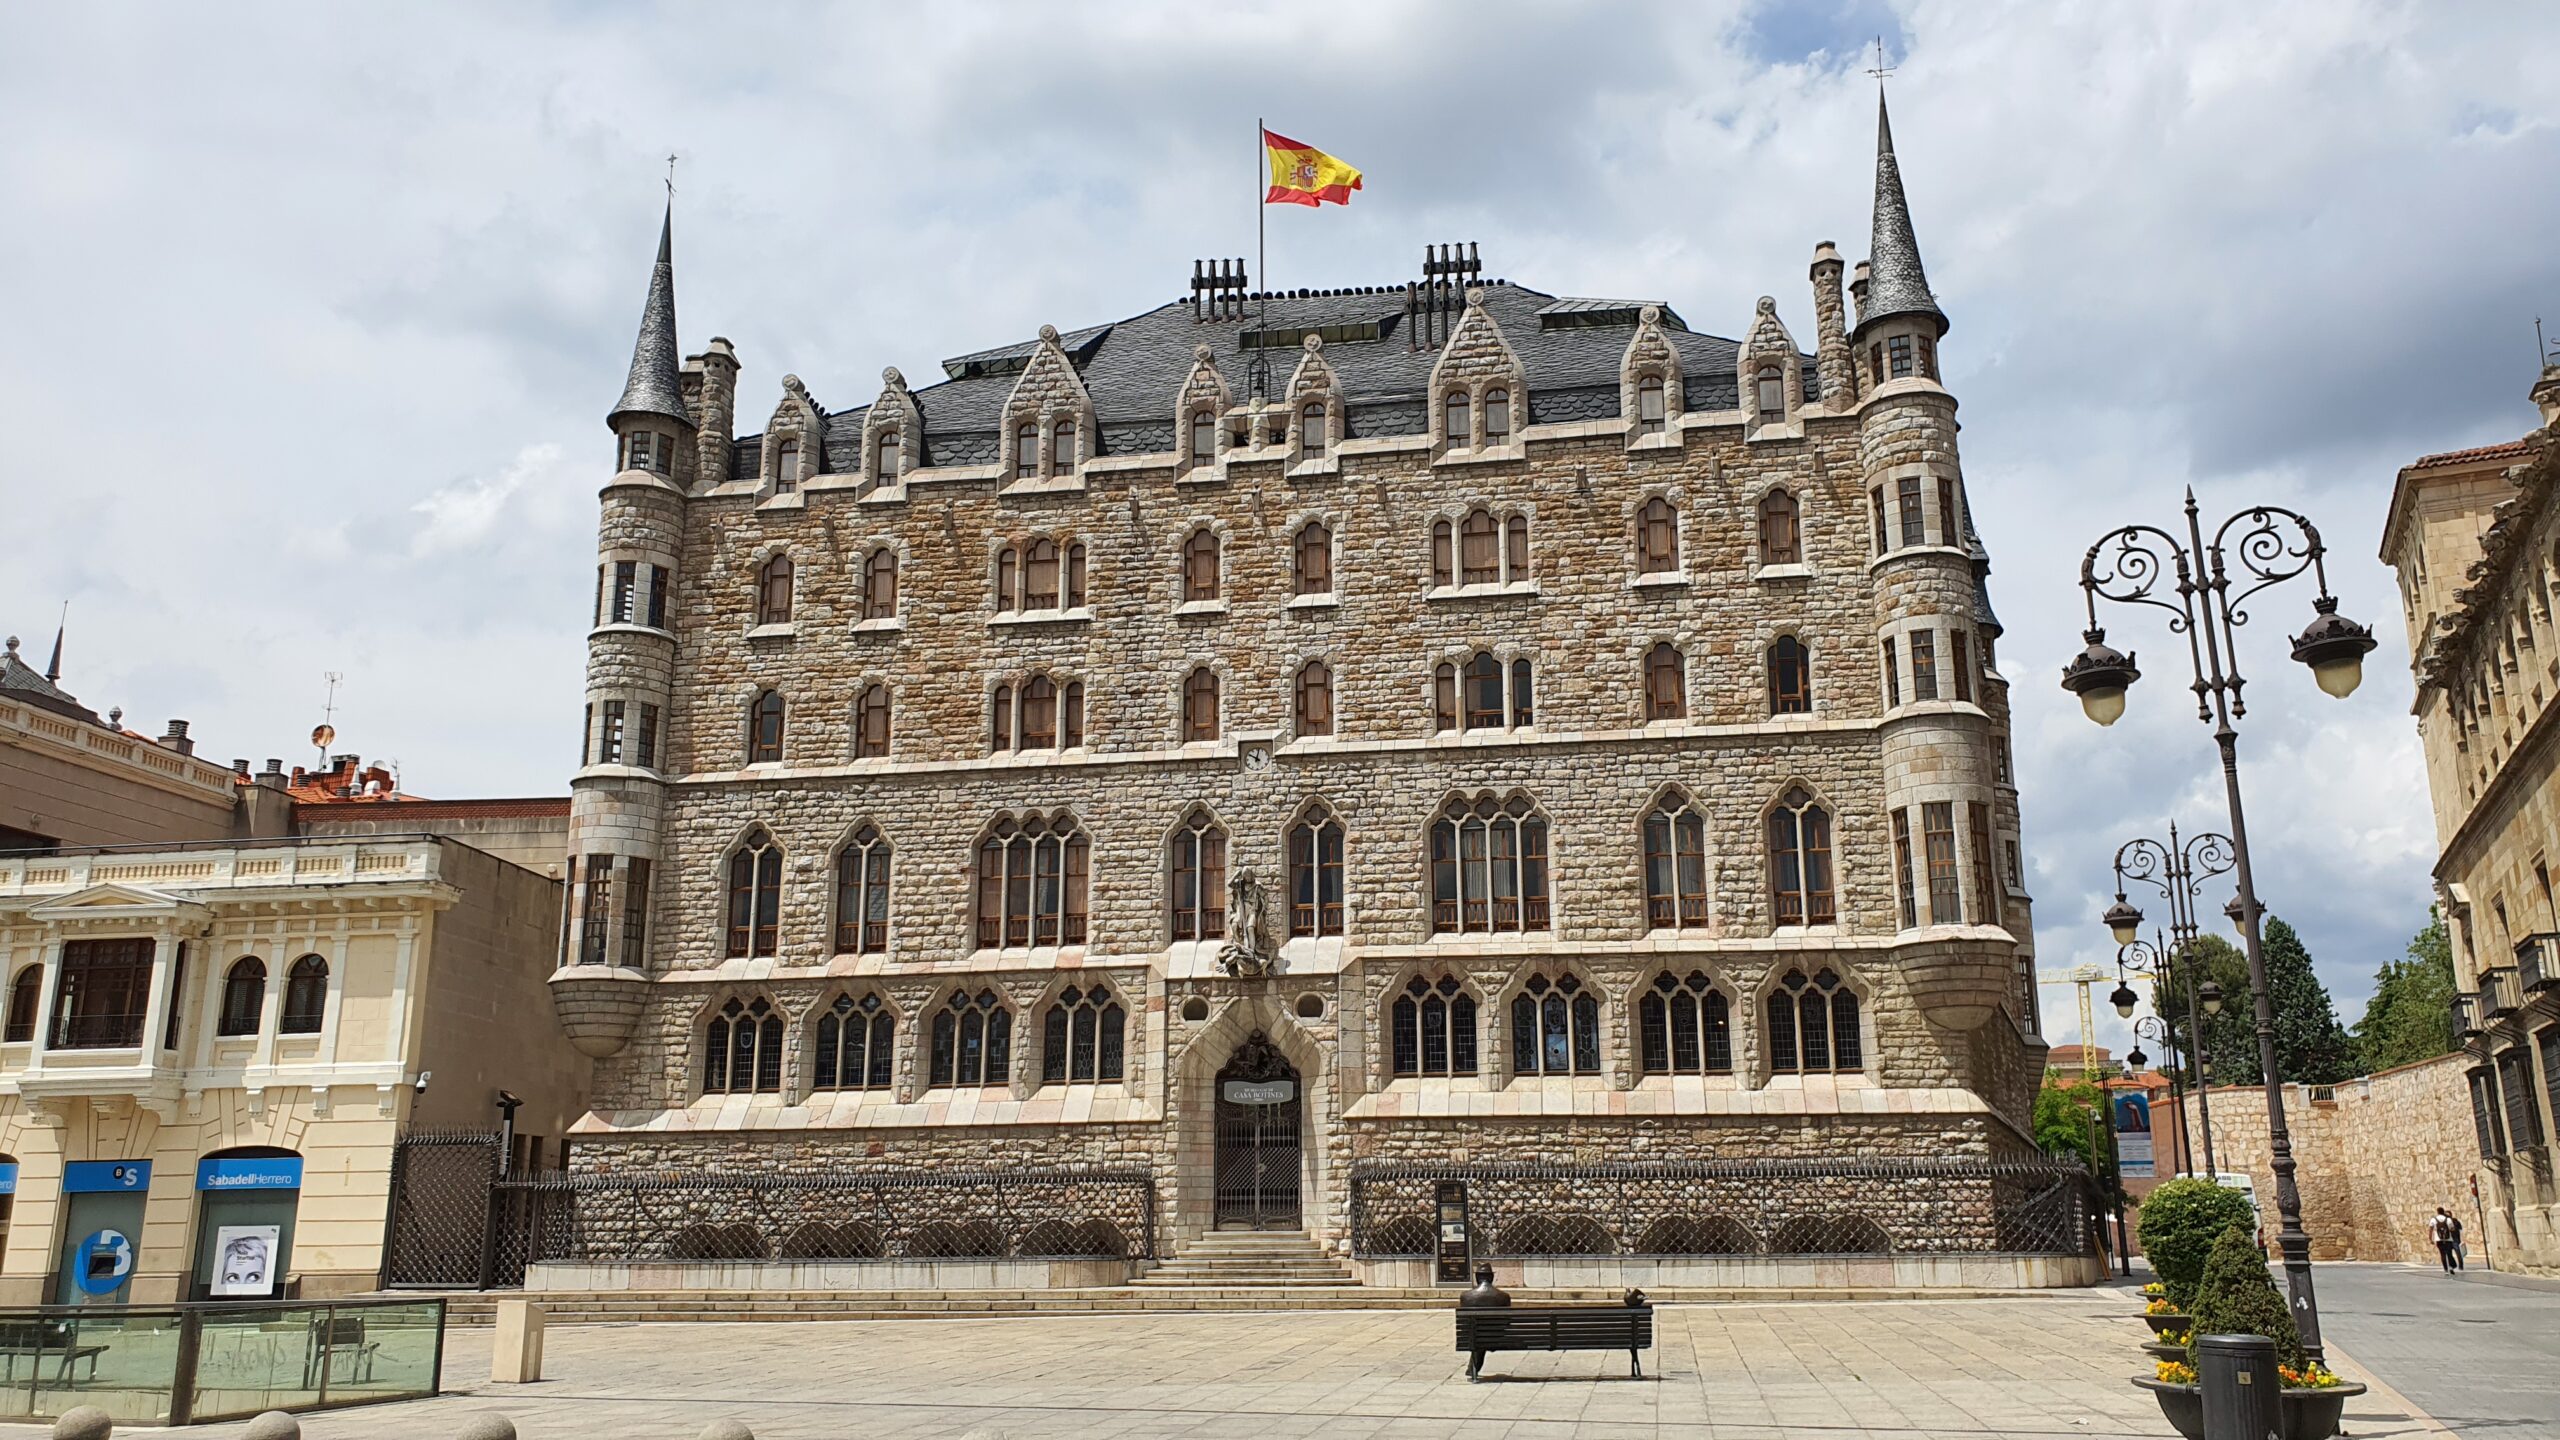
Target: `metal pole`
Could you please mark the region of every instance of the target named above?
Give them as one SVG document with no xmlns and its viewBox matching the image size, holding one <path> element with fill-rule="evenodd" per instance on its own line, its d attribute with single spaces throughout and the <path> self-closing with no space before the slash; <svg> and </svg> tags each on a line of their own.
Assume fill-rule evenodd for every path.
<svg viewBox="0 0 2560 1440">
<path fill-rule="evenodd" d="M 1269 338 L 1267 316 L 1269 289 L 1267 278 L 1267 225 L 1268 195 L 1263 183 L 1268 161 L 1268 140 L 1264 120 L 1257 118 L 1257 177 L 1257 261 L 1255 281 L 1259 298 L 1256 324 L 1261 333 L 1250 366 L 1250 378 L 1256 412 L 1252 422 L 1257 432 L 1262 424 L 1260 410 L 1267 390 L 1267 351 Z"/>
<path fill-rule="evenodd" d="M 2215 1159 L 2209 1109 L 2209 1087 L 2203 1068 L 2202 1030 L 2192 966 L 2183 968 L 2188 1026 L 2189 1053 L 2194 1070 L 2198 1117 L 2203 1134 L 2207 1176 L 2218 1176 Z"/>
</svg>

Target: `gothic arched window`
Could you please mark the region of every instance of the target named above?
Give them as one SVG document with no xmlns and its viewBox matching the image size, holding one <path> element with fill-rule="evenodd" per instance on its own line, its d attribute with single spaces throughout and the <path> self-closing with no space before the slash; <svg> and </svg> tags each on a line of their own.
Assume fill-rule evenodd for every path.
<svg viewBox="0 0 2560 1440">
<path fill-rule="evenodd" d="M 1059 551 L 1057 543 L 1045 536 L 1032 541 L 1024 550 L 1019 608 L 1026 610 L 1053 610 L 1059 608 Z"/>
<path fill-rule="evenodd" d="M 783 757 L 785 703 L 777 691 L 768 689 L 759 692 L 750 703 L 748 716 L 747 759 L 748 764 L 779 763 Z"/>
<path fill-rule="evenodd" d="M 1478 1004 L 1453 976 L 1443 975 L 1434 981 L 1415 976 L 1390 1004 L 1388 1024 L 1392 1073 L 1397 1076 L 1454 1076 L 1477 1074 Z"/>
<path fill-rule="evenodd" d="M 1191 423 L 1190 454 L 1194 465 L 1208 464 L 1215 459 L 1216 423 L 1215 413 L 1206 407 L 1193 411 Z"/>
<path fill-rule="evenodd" d="M 1344 829 L 1339 819 L 1319 805 L 1291 826 L 1286 834 L 1291 904 L 1290 933 L 1292 937 L 1341 936 L 1344 932 Z"/>
<path fill-rule="evenodd" d="M 1052 430 L 1052 454 L 1051 475 L 1061 476 L 1073 474 L 1078 462 L 1078 425 L 1073 419 L 1057 421 Z"/>
<path fill-rule="evenodd" d="M 785 439 L 778 443 L 774 489 L 777 494 L 790 494 L 797 490 L 801 474 L 801 445 L 797 439 Z"/>
<path fill-rule="evenodd" d="M 1768 818 L 1769 872 L 1775 923 L 1780 926 L 1832 924 L 1836 920 L 1829 814 L 1800 786 L 1788 789 Z"/>
<path fill-rule="evenodd" d="M 889 754 L 891 731 L 891 714 L 889 690 L 885 684 L 875 683 L 863 689 L 856 703 L 853 758 L 884 758 Z"/>
<path fill-rule="evenodd" d="M 1310 456 L 1323 456 L 1327 451 L 1329 439 L 1327 408 L 1322 401 L 1307 403 L 1302 409 L 1301 418 L 1302 446 L 1304 453 Z"/>
<path fill-rule="evenodd" d="M 1726 1074 L 1732 1070 L 1730 1002 L 1703 972 L 1691 971 L 1684 979 L 1662 972 L 1640 995 L 1637 1006 L 1641 1068 L 1645 1074 Z"/>
<path fill-rule="evenodd" d="M 1639 574 L 1673 574 L 1679 567 L 1676 514 L 1666 500 L 1656 496 L 1640 508 L 1637 515 L 1637 553 Z"/>
<path fill-rule="evenodd" d="M 769 957 L 778 953 L 778 920 L 783 854 L 767 831 L 758 828 L 749 832 L 730 857 L 728 872 L 727 927 L 727 955 L 732 958 Z"/>
<path fill-rule="evenodd" d="M 1013 475 L 1016 479 L 1035 478 L 1039 473 L 1039 431 L 1035 423 L 1025 422 L 1015 426 L 1014 436 L 1015 450 Z"/>
<path fill-rule="evenodd" d="M 731 997 L 715 1014 L 707 1028 L 703 1090 L 707 1094 L 746 1094 L 779 1092 L 784 1041 L 784 1017 L 765 999 L 759 996 L 750 1002 Z"/>
<path fill-rule="evenodd" d="M 1206 666 L 1193 669 L 1183 686 L 1183 724 L 1182 737 L 1185 743 L 1216 740 L 1219 734 L 1219 688 L 1217 675 Z"/>
<path fill-rule="evenodd" d="M 895 551 L 885 546 L 873 551 L 866 564 L 864 578 L 862 619 L 868 621 L 894 619 L 898 608 L 898 560 Z"/>
<path fill-rule="evenodd" d="M 1334 731 L 1331 669 L 1321 660 L 1310 660 L 1299 669 L 1295 686 L 1295 732 L 1299 737 L 1330 736 Z"/>
<path fill-rule="evenodd" d="M 1444 402 L 1444 439 L 1447 447 L 1460 448 L 1472 445 L 1471 401 L 1465 390 L 1453 390 L 1446 395 Z"/>
<path fill-rule="evenodd" d="M 889 914 L 891 846 L 875 827 L 866 824 L 856 831 L 838 854 L 835 878 L 835 951 L 840 954 L 886 952 Z"/>
<path fill-rule="evenodd" d="M 326 1008 L 329 974 L 328 961 L 316 954 L 306 954 L 295 961 L 288 974 L 278 1029 L 283 1034 L 314 1034 L 322 1029 Z"/>
<path fill-rule="evenodd" d="M 1809 978 L 1800 970 L 1790 970 L 1766 1001 L 1772 1073 L 1854 1073 L 1862 1069 L 1858 999 L 1835 972 L 1825 967 Z"/>
<path fill-rule="evenodd" d="M 1019 821 L 1006 816 L 980 841 L 977 913 L 978 944 L 983 948 L 1085 944 L 1090 843 L 1072 816 L 1062 813 L 1050 818 L 1035 814 Z"/>
<path fill-rule="evenodd" d="M 928 1083 L 932 1088 L 1007 1084 L 1010 1072 L 1012 1013 L 999 995 L 990 988 L 973 994 L 955 993 L 934 1016 L 930 1028 Z"/>
<path fill-rule="evenodd" d="M 1656 929 L 1707 925 L 1710 920 L 1704 835 L 1706 827 L 1702 813 L 1693 801 L 1682 795 L 1665 795 L 1643 818 L 1643 836 L 1648 925 Z"/>
<path fill-rule="evenodd" d="M 1507 388 L 1495 387 L 1487 391 L 1485 421 L 1487 438 L 1490 443 L 1502 443 L 1511 434 L 1511 397 Z"/>
<path fill-rule="evenodd" d="M 1570 973 L 1552 980 L 1545 974 L 1533 975 L 1511 1002 L 1512 1056 L 1514 1072 L 1523 1075 L 1596 1075 L 1600 1068 L 1600 1018 L 1597 994 Z"/>
<path fill-rule="evenodd" d="M 1489 652 L 1478 652 L 1467 661 L 1465 672 L 1465 688 L 1464 726 L 1468 729 L 1501 728 L 1505 716 L 1504 691 L 1504 669 L 1500 660 Z"/>
<path fill-rule="evenodd" d="M 1797 564 L 1802 560 L 1798 502 L 1786 489 L 1773 489 L 1764 496 L 1758 507 L 1760 562 L 1764 565 Z"/>
<path fill-rule="evenodd" d="M 1042 1074 L 1043 1084 L 1113 1082 L 1123 1079 L 1126 1011 L 1107 987 L 1098 982 L 1085 986 L 1069 985 L 1046 1010 L 1043 1020 Z"/>
<path fill-rule="evenodd" d="M 1783 386 L 1780 368 L 1774 364 L 1764 364 L 1758 367 L 1755 376 L 1755 389 L 1758 417 L 1764 423 L 1783 420 L 1785 413 Z"/>
<path fill-rule="evenodd" d="M 234 962 L 225 979 L 222 1008 L 216 1031 L 218 1037 L 254 1036 L 260 1030 L 267 979 L 265 963 L 257 956 L 244 956 Z M 32 1027 L 34 996 L 29 995 L 29 1019 Z M 14 1032 L 16 1012 L 14 995 L 10 1021 Z M 25 976 L 36 973 L 34 967 L 22 972 L 21 985 Z"/>
<path fill-rule="evenodd" d="M 1488 795 L 1474 800 L 1452 799 L 1430 829 L 1434 933 L 1537 932 L 1549 928 L 1546 821 L 1523 795 L 1499 803 Z"/>
<path fill-rule="evenodd" d="M 1637 408 L 1638 434 L 1651 435 L 1664 433 L 1667 427 L 1665 383 L 1663 377 L 1656 375 L 1645 375 L 1638 384 Z"/>
<path fill-rule="evenodd" d="M 1034 673 L 1020 689 L 1021 708 L 1018 732 L 1018 748 L 1028 750 L 1057 748 L 1057 690 L 1054 682 L 1047 675 Z"/>
<path fill-rule="evenodd" d="M 794 566 L 786 555 L 776 554 L 766 561 L 759 571 L 757 624 L 786 624 L 792 619 L 794 591 Z"/>
<path fill-rule="evenodd" d="M 1220 594 L 1220 544 L 1215 532 L 1204 528 L 1196 531 L 1185 541 L 1182 556 L 1183 599 L 1187 602 L 1216 601 Z"/>
<path fill-rule="evenodd" d="M 841 993 L 821 1015 L 815 1028 L 814 1061 L 811 1089 L 823 1091 L 887 1088 L 892 1084 L 895 1018 L 877 993 L 857 999 Z"/>
<path fill-rule="evenodd" d="M 1176 941 L 1215 940 L 1225 937 L 1225 916 L 1227 835 L 1205 812 L 1194 812 L 1183 827 L 1175 832 L 1171 843 L 1169 908 L 1171 937 Z"/>
<path fill-rule="evenodd" d="M 1478 509 L 1467 513 L 1460 528 L 1461 584 L 1471 585 L 1499 583 L 1500 578 L 1500 525 L 1488 510 Z"/>
<path fill-rule="evenodd" d="M 1455 584 L 1453 525 L 1444 519 L 1433 524 L 1431 541 L 1432 563 L 1432 586 L 1447 587 Z"/>
<path fill-rule="evenodd" d="M 1685 660 L 1678 648 L 1667 641 L 1657 643 L 1648 650 L 1644 662 L 1645 717 L 1649 721 L 1681 719 L 1685 717 Z"/>
<path fill-rule="evenodd" d="M 1332 537 L 1329 528 L 1322 521 L 1311 521 L 1299 530 L 1295 541 L 1293 561 L 1293 593 L 1300 597 L 1332 594 L 1334 589 L 1332 569 Z"/>
<path fill-rule="evenodd" d="M 1773 715 L 1807 713 L 1811 710 L 1809 651 L 1795 636 L 1781 636 L 1767 649 L 1766 658 L 1769 709 Z"/>
<path fill-rule="evenodd" d="M 875 479 L 883 483 L 895 480 L 901 474 L 903 454 L 899 429 L 883 428 L 875 437 Z"/>
</svg>

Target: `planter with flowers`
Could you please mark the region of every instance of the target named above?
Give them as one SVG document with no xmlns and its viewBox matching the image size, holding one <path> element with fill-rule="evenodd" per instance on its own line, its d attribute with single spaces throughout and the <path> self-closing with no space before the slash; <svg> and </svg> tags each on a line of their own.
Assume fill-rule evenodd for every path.
<svg viewBox="0 0 2560 1440">
<path fill-rule="evenodd" d="M 2197 1291 L 2186 1356 L 2176 1359 L 2158 1355 L 2162 1340 L 2146 1347 L 2156 1358 L 2155 1377 L 2132 1382 L 2156 1395 L 2165 1418 L 2188 1440 L 2203 1440 L 2202 1396 L 2197 1380 L 2194 1344 L 2205 1335 L 2253 1334 L 2275 1341 L 2281 1385 L 2281 1440 L 2327 1440 L 2337 1434 L 2345 1400 L 2366 1391 L 2363 1385 L 2344 1381 L 2304 1354 L 2289 1308 L 2274 1286 L 2248 1226 L 2236 1222 L 2214 1243 Z"/>
</svg>

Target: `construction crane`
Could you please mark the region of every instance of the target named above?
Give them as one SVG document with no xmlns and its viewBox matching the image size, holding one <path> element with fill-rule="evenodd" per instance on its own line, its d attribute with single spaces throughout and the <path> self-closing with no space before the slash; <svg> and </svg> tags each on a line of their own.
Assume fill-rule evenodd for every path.
<svg viewBox="0 0 2560 1440">
<path fill-rule="evenodd" d="M 2039 985 L 2070 985 L 2077 988 L 2080 1047 L 2084 1078 L 2092 1085 L 2102 1084 L 2102 1077 L 2095 1044 L 2091 987 L 2108 979 L 2108 973 L 2097 964 L 2085 962 L 2068 970 L 2045 970 L 2038 973 Z"/>
</svg>

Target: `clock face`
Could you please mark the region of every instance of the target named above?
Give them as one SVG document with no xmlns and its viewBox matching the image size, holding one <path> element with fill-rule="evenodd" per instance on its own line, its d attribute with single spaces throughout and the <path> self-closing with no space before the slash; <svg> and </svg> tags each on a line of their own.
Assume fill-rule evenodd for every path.
<svg viewBox="0 0 2560 1440">
<path fill-rule="evenodd" d="M 1245 767 L 1252 772 L 1266 770 L 1272 762 L 1271 753 L 1266 749 L 1257 747 L 1246 750 L 1243 757 Z"/>
</svg>

